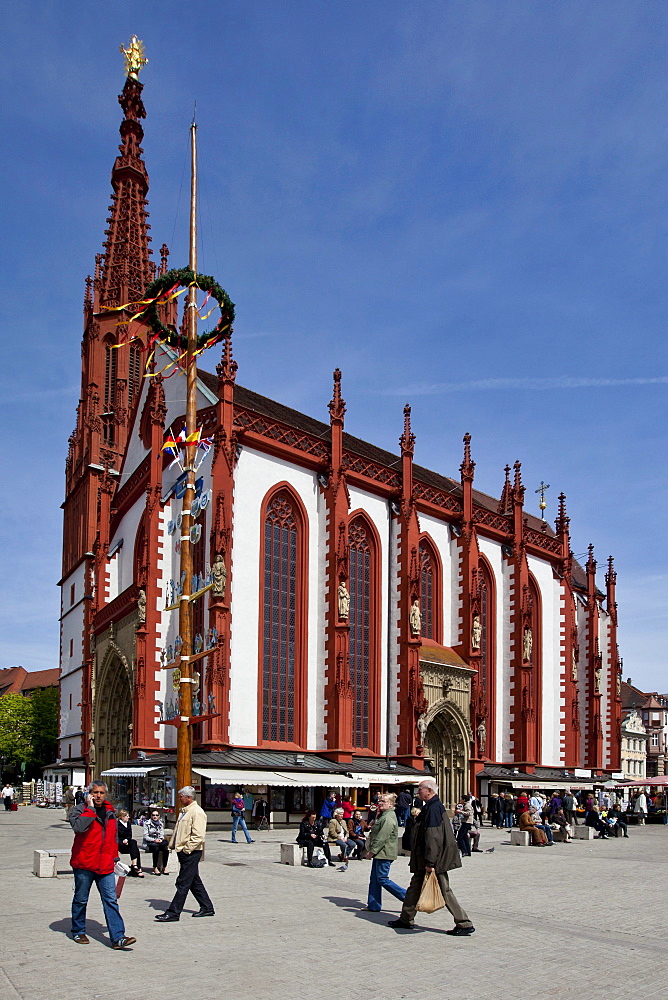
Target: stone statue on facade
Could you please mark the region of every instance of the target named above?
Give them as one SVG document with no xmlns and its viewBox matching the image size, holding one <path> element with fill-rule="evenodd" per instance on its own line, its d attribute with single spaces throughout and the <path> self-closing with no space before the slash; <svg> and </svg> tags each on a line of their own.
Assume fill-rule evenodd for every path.
<svg viewBox="0 0 668 1000">
<path fill-rule="evenodd" d="M 146 593 L 144 589 L 140 587 L 138 594 L 137 604 L 138 622 L 143 625 L 146 621 L 146 612 L 147 604 Z"/>
<path fill-rule="evenodd" d="M 532 657 L 533 639 L 532 629 L 528 627 L 524 630 L 523 645 L 523 658 L 525 662 L 530 662 Z"/>
<path fill-rule="evenodd" d="M 601 693 L 601 687 L 602 669 L 601 665 L 597 665 L 594 672 L 594 689 L 595 693 Z"/>
<path fill-rule="evenodd" d="M 485 721 L 481 720 L 477 728 L 478 748 L 479 754 L 484 754 L 486 747 L 486 735 L 487 737 Z"/>
<path fill-rule="evenodd" d="M 350 611 L 350 594 L 347 588 L 345 581 L 342 580 L 339 585 L 337 591 L 339 619 L 348 619 Z"/>
<path fill-rule="evenodd" d="M 223 557 L 221 553 L 217 553 L 215 557 L 212 569 L 213 583 L 213 595 L 217 597 L 225 597 L 228 572 Z"/>
<path fill-rule="evenodd" d="M 93 765 L 96 761 L 96 755 L 94 733 L 90 732 L 89 735 L 88 760 L 89 764 Z"/>
<path fill-rule="evenodd" d="M 419 734 L 420 745 L 425 746 L 426 735 L 428 727 L 426 720 L 425 713 L 421 713 L 418 718 L 417 723 L 417 727 Z"/>
<path fill-rule="evenodd" d="M 409 615 L 409 619 L 411 634 L 415 637 L 419 637 L 421 633 L 422 618 L 418 599 L 415 599 L 410 609 Z"/>
<path fill-rule="evenodd" d="M 473 620 L 471 634 L 471 644 L 473 649 L 480 649 L 482 636 L 482 628 L 479 615 L 475 614 Z"/>
<path fill-rule="evenodd" d="M 621 674 L 622 673 L 618 672 L 616 678 L 616 691 L 617 697 L 621 697 Z"/>
<path fill-rule="evenodd" d="M 575 649 L 573 649 L 572 652 L 571 675 L 573 683 L 577 683 L 578 679 L 578 666 L 577 655 Z"/>
</svg>

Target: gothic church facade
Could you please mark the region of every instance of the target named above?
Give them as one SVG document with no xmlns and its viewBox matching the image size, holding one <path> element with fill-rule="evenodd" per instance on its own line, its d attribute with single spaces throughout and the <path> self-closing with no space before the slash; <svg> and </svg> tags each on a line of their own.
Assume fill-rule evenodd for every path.
<svg viewBox="0 0 668 1000">
<path fill-rule="evenodd" d="M 324 421 L 304 415 L 239 385 L 230 338 L 214 374 L 199 371 L 198 422 L 214 443 L 198 472 L 199 539 L 194 562 L 203 594 L 194 603 L 194 631 L 208 652 L 200 661 L 195 699 L 217 715 L 194 730 L 194 751 L 223 752 L 231 748 L 319 754 L 340 765 L 383 758 L 389 766 L 432 767 L 444 787 L 444 799 L 455 798 L 496 766 L 531 773 L 538 767 L 616 771 L 620 765 L 620 670 L 614 564 L 608 560 L 604 590 L 599 589 L 592 546 L 584 569 L 572 557 L 569 519 L 562 495 L 554 530 L 525 512 L 521 465 L 507 468 L 498 500 L 475 490 L 471 441 L 466 435 L 459 475 L 451 479 L 417 465 L 409 408 L 405 408 L 395 455 L 346 432 L 342 377 L 337 369 Z M 143 343 L 116 348 L 131 311 L 109 312 L 140 298 L 157 271 L 151 257 L 147 207 L 148 177 L 141 150 L 145 112 L 140 81 L 129 76 L 119 100 L 123 111 L 106 240 L 85 293 L 81 395 L 67 459 L 62 573 L 60 758 L 85 764 L 90 775 L 129 757 L 170 753 L 176 732 L 163 721 L 179 711 L 170 671 L 161 669 L 177 642 L 177 615 L 168 609 L 178 600 L 179 479 L 161 450 L 167 431 L 183 424 L 182 379 L 143 378 Z M 167 349 L 159 349 L 154 372 L 170 359 Z M 166 272 L 168 252 L 163 244 L 159 272 Z"/>
</svg>

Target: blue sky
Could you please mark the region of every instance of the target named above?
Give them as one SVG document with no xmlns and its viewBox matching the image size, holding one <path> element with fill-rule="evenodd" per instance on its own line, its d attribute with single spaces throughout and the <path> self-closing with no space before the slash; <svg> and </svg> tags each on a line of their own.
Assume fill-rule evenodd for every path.
<svg viewBox="0 0 668 1000">
<path fill-rule="evenodd" d="M 236 303 L 235 348 L 241 383 L 326 420 L 333 367 L 341 366 L 349 432 L 396 451 L 404 403 L 412 403 L 417 462 L 457 477 L 464 432 L 471 432 L 477 487 L 498 496 L 506 462 L 522 461 L 528 509 L 538 514 L 535 487 L 549 482 L 547 516 L 554 520 L 558 492 L 566 492 L 574 552 L 580 557 L 592 541 L 601 572 L 610 553 L 616 560 L 623 673 L 645 688 L 667 691 L 666 451 L 667 177 L 668 5 L 649 3 L 335 0 L 178 3 L 5 2 L 3 6 L 2 108 L 2 365 L 0 385 L 5 476 L 2 482 L 0 664 L 38 669 L 57 664 L 61 512 L 66 446 L 75 421 L 84 280 L 101 248 L 118 134 L 123 63 L 117 48 L 135 32 L 144 40 L 150 62 L 143 73 L 153 246 L 168 242 L 174 267 L 187 262 L 187 130 L 197 101 L 202 189 L 200 269 L 215 275 Z"/>
</svg>

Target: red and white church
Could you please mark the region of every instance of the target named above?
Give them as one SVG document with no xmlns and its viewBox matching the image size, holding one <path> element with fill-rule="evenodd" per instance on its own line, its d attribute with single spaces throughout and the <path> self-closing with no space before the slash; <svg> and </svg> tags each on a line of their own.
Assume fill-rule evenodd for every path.
<svg viewBox="0 0 668 1000">
<path fill-rule="evenodd" d="M 565 498 L 561 495 L 555 529 L 525 512 L 521 465 L 506 469 L 498 500 L 475 490 L 471 440 L 465 436 L 460 471 L 454 479 L 417 465 L 408 406 L 394 455 L 347 432 L 343 379 L 338 369 L 323 395 L 322 420 L 303 414 L 240 385 L 229 339 L 214 373 L 199 372 L 198 421 L 214 443 L 198 471 L 198 542 L 194 547 L 200 594 L 194 602 L 194 631 L 201 647 L 195 702 L 217 715 L 193 729 L 194 770 L 205 784 L 293 790 L 295 804 L 304 801 L 303 788 L 357 787 L 411 780 L 425 767 L 434 770 L 448 804 L 469 789 L 483 795 L 494 786 L 577 784 L 620 769 L 620 665 L 613 561 L 608 560 L 604 592 L 598 586 L 592 545 L 584 569 L 573 560 Z M 113 192 L 103 249 L 85 286 L 81 394 L 67 459 L 63 546 L 60 677 L 60 756 L 64 765 L 95 772 L 166 773 L 174 759 L 175 729 L 163 722 L 178 711 L 176 685 L 165 665 L 177 645 L 179 552 L 180 474 L 161 450 L 166 433 L 183 425 L 184 394 L 180 376 L 143 378 L 142 343 L 116 349 L 132 311 L 108 311 L 140 299 L 155 275 L 147 223 L 148 176 L 142 153 L 142 83 L 128 75 L 121 97 L 121 142 L 111 175 Z M 158 275 L 167 271 L 168 250 L 163 244 Z M 169 348 L 162 348 L 154 372 L 169 360 Z"/>
</svg>

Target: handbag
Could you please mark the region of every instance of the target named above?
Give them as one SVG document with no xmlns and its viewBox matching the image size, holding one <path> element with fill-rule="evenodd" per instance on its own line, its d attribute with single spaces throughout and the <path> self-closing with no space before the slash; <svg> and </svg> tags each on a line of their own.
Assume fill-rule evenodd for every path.
<svg viewBox="0 0 668 1000">
<path fill-rule="evenodd" d="M 426 913 L 432 913 L 445 906 L 445 902 L 436 873 L 433 869 L 431 872 L 425 875 L 420 895 L 417 904 L 417 910 Z"/>
</svg>

